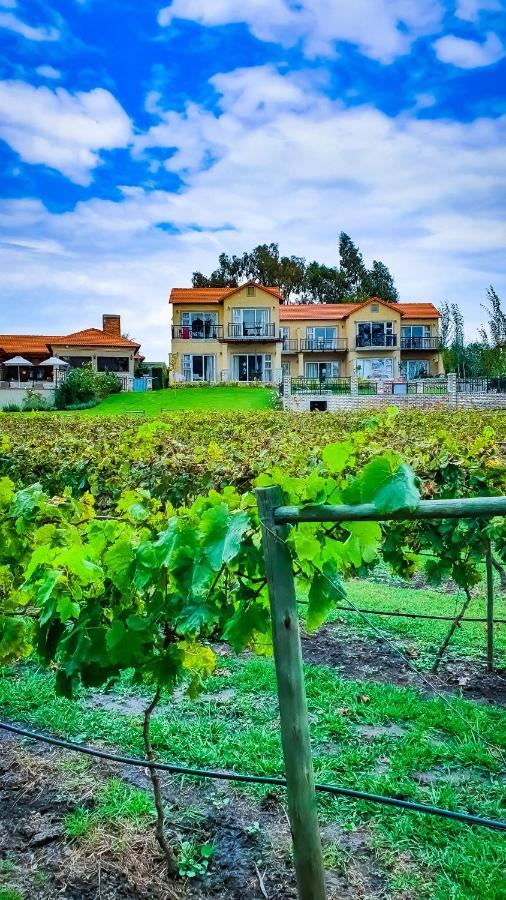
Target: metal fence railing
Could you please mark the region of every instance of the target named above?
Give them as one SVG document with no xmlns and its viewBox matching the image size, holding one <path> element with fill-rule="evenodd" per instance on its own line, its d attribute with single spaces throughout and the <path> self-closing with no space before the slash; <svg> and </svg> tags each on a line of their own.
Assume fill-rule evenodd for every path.
<svg viewBox="0 0 506 900">
<path fill-rule="evenodd" d="M 340 377 L 316 379 L 301 377 L 295 377 L 291 379 L 291 390 L 292 394 L 351 394 L 351 379 L 348 377 Z"/>
<path fill-rule="evenodd" d="M 495 393 L 506 394 L 506 376 L 500 376 L 498 377 L 480 377 L 471 379 L 469 378 L 457 378 L 457 393 Z"/>
</svg>

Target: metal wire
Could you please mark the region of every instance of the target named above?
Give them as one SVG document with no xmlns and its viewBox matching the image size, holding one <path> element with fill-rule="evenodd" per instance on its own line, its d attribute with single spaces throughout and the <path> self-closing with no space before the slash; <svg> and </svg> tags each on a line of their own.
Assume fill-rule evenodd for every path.
<svg viewBox="0 0 506 900">
<path fill-rule="evenodd" d="M 502 763 L 506 766 L 506 758 L 501 749 L 490 742 L 470 723 L 464 715 L 457 710 L 443 693 L 437 690 L 432 683 L 397 646 L 393 641 L 372 622 L 368 618 L 347 596 L 346 598 L 349 604 L 349 610 L 358 614 L 370 629 L 386 644 L 392 649 L 424 684 L 428 687 L 430 691 L 448 707 L 454 715 L 462 721 L 470 731 L 476 737 L 494 753 L 498 755 Z M 335 582 L 322 571 L 318 570 L 321 575 L 340 597 L 342 594 Z M 279 541 L 286 545 L 287 543 L 280 535 L 263 521 L 261 525 Z"/>
<path fill-rule="evenodd" d="M 279 787 L 286 787 L 287 781 L 282 777 L 260 776 L 195 768 L 125 756 L 42 734 L 0 720 L 0 729 L 37 741 L 93 757 L 127 765 L 164 771 L 174 774 L 254 784 L 261 784 Z M 454 820 L 470 825 L 476 825 L 490 829 L 506 832 L 506 821 L 491 819 L 400 799 L 327 784 L 316 783 L 315 787 L 316 791 L 342 797 L 380 804 Z"/>
</svg>

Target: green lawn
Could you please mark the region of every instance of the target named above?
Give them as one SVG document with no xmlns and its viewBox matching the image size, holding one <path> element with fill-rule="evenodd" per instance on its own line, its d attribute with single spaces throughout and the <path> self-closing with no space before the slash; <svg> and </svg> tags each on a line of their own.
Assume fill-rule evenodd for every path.
<svg viewBox="0 0 506 900">
<path fill-rule="evenodd" d="M 186 388 L 185 386 L 164 390 L 139 393 L 122 393 L 109 396 L 96 407 L 88 410 L 79 411 L 79 415 L 115 415 L 141 412 L 150 416 L 158 415 L 162 412 L 189 410 L 264 410 L 272 408 L 274 400 L 274 392 L 266 388 L 227 386 Z"/>
<path fill-rule="evenodd" d="M 350 680 L 323 666 L 306 666 L 306 672 L 311 734 L 317 780 L 392 795 L 497 818 L 504 818 L 504 787 L 499 756 L 485 744 L 506 747 L 506 722 L 504 711 L 454 698 L 450 699 L 457 713 L 469 720 L 480 733 L 481 740 L 440 699 L 426 699 L 412 689 Z M 503 834 L 375 805 L 319 796 L 320 823 L 333 834 L 354 833 L 363 837 L 386 873 L 388 898 L 436 900 L 503 899 L 506 895 Z M 283 772 L 273 661 L 255 658 L 237 658 L 232 655 L 221 661 L 217 674 L 206 682 L 204 694 L 194 702 L 181 696 L 165 702 L 153 721 L 153 743 L 159 758 L 194 765 L 268 775 Z M 25 665 L 0 676 L 0 709 L 3 716 L 82 741 L 114 747 L 129 754 L 142 754 L 140 709 L 121 708 L 122 699 L 140 691 L 124 678 L 104 705 L 99 692 L 84 691 L 78 700 L 71 701 L 54 696 L 54 676 Z M 255 808 L 266 788 L 243 788 L 250 800 L 252 821 L 256 820 Z"/>
</svg>

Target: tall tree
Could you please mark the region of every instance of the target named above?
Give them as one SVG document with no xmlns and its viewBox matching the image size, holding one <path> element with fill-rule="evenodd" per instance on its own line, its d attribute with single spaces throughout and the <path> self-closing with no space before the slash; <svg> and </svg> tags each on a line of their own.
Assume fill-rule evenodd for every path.
<svg viewBox="0 0 506 900">
<path fill-rule="evenodd" d="M 367 289 L 367 295 L 377 297 L 389 302 L 398 302 L 399 296 L 393 278 L 385 263 L 374 259 L 372 268 L 367 273 L 364 285 Z"/>
<path fill-rule="evenodd" d="M 304 302 L 315 303 L 331 303 L 342 302 L 346 295 L 346 279 L 342 272 L 336 267 L 330 267 L 320 264 L 316 261 L 312 261 L 306 268 L 304 290 Z"/>
<path fill-rule="evenodd" d="M 492 285 L 490 285 L 487 291 L 488 306 L 482 304 L 483 308 L 487 311 L 489 318 L 488 322 L 489 334 L 483 325 L 479 330 L 480 336 L 483 342 L 487 347 L 494 348 L 499 347 L 506 342 L 506 314 L 503 312 L 500 299 Z"/>
<path fill-rule="evenodd" d="M 364 292 L 364 288 L 367 276 L 367 270 L 364 263 L 362 255 L 359 249 L 345 232 L 341 232 L 339 238 L 339 251 L 340 271 L 345 280 L 347 294 L 353 296 L 357 296 Z"/>
<path fill-rule="evenodd" d="M 443 301 L 439 310 L 440 314 L 440 324 L 439 328 L 442 347 L 445 349 L 449 347 L 451 341 L 452 331 L 452 321 L 450 305 L 447 301 Z"/>
</svg>

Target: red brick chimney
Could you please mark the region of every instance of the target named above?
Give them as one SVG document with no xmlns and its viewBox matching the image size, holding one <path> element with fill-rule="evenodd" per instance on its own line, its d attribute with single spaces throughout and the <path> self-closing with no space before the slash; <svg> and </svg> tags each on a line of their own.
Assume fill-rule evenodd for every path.
<svg viewBox="0 0 506 900">
<path fill-rule="evenodd" d="M 119 315 L 115 315 L 103 314 L 103 332 L 111 336 L 117 337 L 121 337 L 121 320 Z"/>
</svg>

